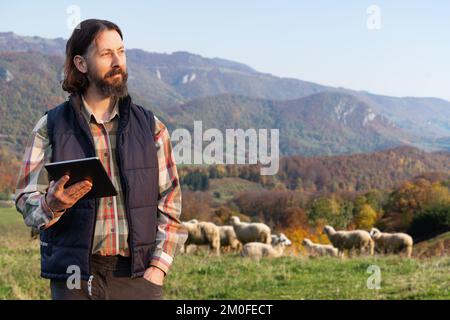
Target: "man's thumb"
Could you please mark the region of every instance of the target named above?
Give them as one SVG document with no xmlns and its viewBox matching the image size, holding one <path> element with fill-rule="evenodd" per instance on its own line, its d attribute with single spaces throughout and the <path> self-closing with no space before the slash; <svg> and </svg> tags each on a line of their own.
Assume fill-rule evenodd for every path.
<svg viewBox="0 0 450 320">
<path fill-rule="evenodd" d="M 65 184 L 69 179 L 70 177 L 67 175 L 65 175 L 61 177 L 55 184 L 55 189 L 63 189 Z"/>
</svg>

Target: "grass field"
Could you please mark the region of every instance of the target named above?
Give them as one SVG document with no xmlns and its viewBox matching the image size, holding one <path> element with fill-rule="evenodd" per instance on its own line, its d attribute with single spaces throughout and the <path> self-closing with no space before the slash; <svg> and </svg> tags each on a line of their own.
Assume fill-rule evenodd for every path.
<svg viewBox="0 0 450 320">
<path fill-rule="evenodd" d="M 333 259 L 309 259 L 297 256 L 287 256 L 279 259 L 255 261 L 244 260 L 234 253 L 217 257 L 210 257 L 205 254 L 200 253 L 193 255 L 178 255 L 165 283 L 165 299 L 450 299 L 450 256 L 416 259 L 404 259 L 392 256 L 348 259 L 343 260 Z M 38 241 L 30 241 L 29 230 L 24 226 L 21 216 L 13 209 L 0 209 L 0 299 L 49 299 L 48 280 L 39 278 L 40 258 L 38 248 Z M 377 265 L 381 273 L 381 289 L 368 289 L 367 284 L 368 279 L 372 274 L 367 271 L 370 265 Z"/>
</svg>

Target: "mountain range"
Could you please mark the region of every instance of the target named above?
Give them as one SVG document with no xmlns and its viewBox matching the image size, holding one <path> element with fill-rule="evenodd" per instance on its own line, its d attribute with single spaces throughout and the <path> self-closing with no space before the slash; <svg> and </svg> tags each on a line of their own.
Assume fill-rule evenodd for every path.
<svg viewBox="0 0 450 320">
<path fill-rule="evenodd" d="M 207 58 L 187 52 L 176 52 L 169 54 L 148 52 L 138 49 L 127 49 L 130 93 L 136 102 L 153 111 L 172 129 L 183 127 L 192 130 L 194 120 L 202 120 L 204 129 L 212 127 L 220 129 L 233 128 L 278 128 L 280 132 L 280 151 L 285 155 L 333 155 L 375 151 L 399 146 L 410 145 L 429 151 L 450 150 L 450 102 L 436 98 L 392 97 L 342 88 L 335 88 L 297 79 L 278 77 L 274 75 L 257 71 L 245 64 L 218 58 Z M 20 36 L 10 32 L 0 33 L 0 143 L 21 151 L 34 124 L 45 111 L 65 100 L 67 96 L 62 90 L 60 85 L 66 40 Z"/>
</svg>

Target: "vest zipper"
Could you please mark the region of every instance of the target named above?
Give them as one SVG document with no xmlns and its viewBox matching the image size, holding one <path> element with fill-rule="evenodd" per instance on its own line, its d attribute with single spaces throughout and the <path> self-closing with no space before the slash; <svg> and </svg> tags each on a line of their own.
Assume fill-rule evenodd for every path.
<svg viewBox="0 0 450 320">
<path fill-rule="evenodd" d="M 88 291 L 90 296 L 92 296 L 92 281 L 94 277 L 92 273 L 92 253 L 94 238 L 96 221 L 97 213 L 97 197 L 94 200 L 95 205 L 94 206 L 94 215 L 95 215 L 92 229 L 91 234 L 91 242 L 89 250 L 89 256 L 88 267 L 90 276 L 88 282 Z M 96 151 L 95 145 L 92 134 L 89 124 L 81 117 L 79 113 L 76 113 L 75 116 L 81 129 L 84 132 L 88 139 L 88 143 L 89 143 L 93 152 L 93 157 L 97 156 Z"/>
<path fill-rule="evenodd" d="M 92 229 L 91 234 L 91 242 L 89 250 L 89 273 L 90 275 L 88 283 L 88 291 L 89 289 L 89 280 L 91 283 L 93 278 L 92 271 L 92 251 L 94 239 L 96 221 L 97 213 L 97 198 L 95 198 L 94 201 L 95 205 L 94 206 L 94 220 Z M 90 128 L 88 123 L 86 123 L 81 117 L 81 124 L 79 121 L 79 124 L 81 128 L 84 132 L 88 139 L 88 143 L 89 143 L 93 152 L 93 156 L 96 157 L 96 150 L 95 145 Z M 83 124 L 87 126 L 83 128 Z M 79 117 L 77 119 L 80 121 Z M 90 294 L 88 295 L 91 295 L 91 291 Z"/>
<path fill-rule="evenodd" d="M 122 159 L 120 150 L 121 150 L 123 135 L 122 130 L 118 135 L 118 141 L 120 141 L 120 146 L 121 147 L 117 146 L 116 151 L 116 155 L 119 161 L 119 165 L 120 179 L 124 182 L 125 186 L 125 208 L 127 220 L 130 244 L 130 248 L 129 248 L 131 260 L 130 270 L 131 272 L 131 277 L 134 278 L 133 274 L 134 258 L 133 256 L 134 248 L 131 218 L 130 213 L 129 206 L 128 201 L 129 203 L 129 187 L 127 179 L 124 173 Z"/>
<path fill-rule="evenodd" d="M 92 296 L 92 281 L 94 277 L 92 273 L 92 252 L 94 237 L 95 232 L 96 218 L 95 218 L 92 229 L 91 234 L 91 242 L 89 252 L 89 272 L 90 276 L 88 282 L 88 288 L 89 296 Z M 97 213 L 97 198 L 94 199 L 95 204 L 94 208 L 95 216 Z"/>
</svg>

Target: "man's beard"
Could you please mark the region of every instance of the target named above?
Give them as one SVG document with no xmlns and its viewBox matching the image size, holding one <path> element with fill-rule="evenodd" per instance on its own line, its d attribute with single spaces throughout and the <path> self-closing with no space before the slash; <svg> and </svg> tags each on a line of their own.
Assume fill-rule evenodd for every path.
<svg viewBox="0 0 450 320">
<path fill-rule="evenodd" d="M 124 71 L 120 68 L 115 68 L 106 73 L 104 77 L 100 77 L 94 72 L 88 76 L 90 83 L 94 85 L 104 97 L 113 97 L 120 98 L 124 97 L 128 95 L 127 82 L 128 77 L 128 73 Z M 118 74 L 122 77 L 113 77 Z"/>
</svg>

